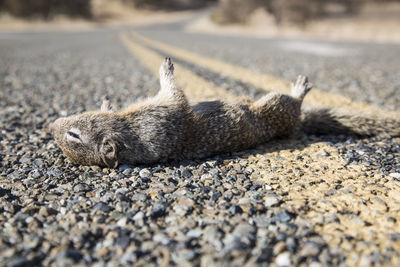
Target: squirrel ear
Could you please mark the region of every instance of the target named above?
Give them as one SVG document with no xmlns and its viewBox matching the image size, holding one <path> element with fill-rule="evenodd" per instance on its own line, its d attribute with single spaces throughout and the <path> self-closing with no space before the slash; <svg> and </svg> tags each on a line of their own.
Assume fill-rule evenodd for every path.
<svg viewBox="0 0 400 267">
<path fill-rule="evenodd" d="M 100 148 L 100 153 L 103 161 L 106 166 L 110 168 L 115 168 L 118 166 L 117 149 L 115 142 L 111 139 L 107 137 L 105 137 Z"/>
</svg>

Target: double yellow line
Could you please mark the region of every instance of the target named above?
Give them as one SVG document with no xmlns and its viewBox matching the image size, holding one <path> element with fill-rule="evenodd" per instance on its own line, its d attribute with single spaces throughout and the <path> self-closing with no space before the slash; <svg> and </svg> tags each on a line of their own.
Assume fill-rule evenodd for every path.
<svg viewBox="0 0 400 267">
<path fill-rule="evenodd" d="M 270 75 L 262 74 L 237 66 L 233 65 L 211 58 L 207 57 L 151 39 L 135 33 L 121 35 L 123 42 L 130 50 L 146 64 L 149 69 L 156 73 L 156 69 L 162 60 L 161 56 L 149 49 L 155 49 L 173 57 L 207 69 L 228 78 L 236 80 L 267 91 L 274 91 L 288 94 L 290 91 L 290 82 L 275 77 Z M 176 64 L 179 70 L 176 73 L 178 79 L 190 99 L 201 100 L 207 100 L 219 98 L 224 99 L 234 99 L 234 95 L 208 81 L 189 71 Z M 315 87 L 305 99 L 305 104 L 318 107 L 343 108 L 365 113 L 384 113 L 378 106 L 355 101 L 340 95 L 336 95 L 323 92 Z M 385 115 L 399 115 L 394 112 L 388 114 L 386 110 Z"/>
<path fill-rule="evenodd" d="M 260 166 L 258 177 L 279 191 L 283 188 L 290 188 L 290 190 L 284 189 L 287 193 L 286 206 L 298 208 L 307 207 L 300 216 L 313 222 L 314 218 L 328 211 L 338 215 L 341 224 L 311 224 L 315 231 L 321 234 L 328 243 L 333 246 L 341 246 L 342 236 L 352 236 L 368 239 L 371 231 L 377 233 L 374 241 L 384 245 L 387 238 L 385 233 L 398 229 L 399 218 L 397 204 L 390 199 L 399 192 L 398 188 L 391 188 L 388 194 L 386 190 L 395 183 L 387 182 L 383 191 L 380 185 L 373 184 L 381 174 L 377 173 L 365 173 L 360 165 L 346 164 L 335 147 L 323 142 L 310 144 L 303 148 L 289 142 L 283 148 L 277 143 L 266 144 L 260 153 L 254 156 L 249 156 L 248 160 L 255 166 Z M 207 69 L 221 75 L 268 91 L 289 92 L 289 82 L 267 75 L 261 74 L 233 65 L 203 56 L 132 33 L 121 35 L 122 41 L 126 46 L 149 70 L 158 76 L 158 67 L 163 58 L 153 50 L 160 51 L 165 54 Z M 188 97 L 194 100 L 231 99 L 236 97 L 232 94 L 175 63 L 177 79 Z M 306 103 L 313 105 L 321 105 L 327 107 L 343 107 L 364 112 L 382 112 L 379 108 L 372 105 L 352 101 L 346 97 L 326 93 L 314 88 L 306 98 Z M 360 218 L 366 221 L 375 220 L 382 216 L 396 218 L 398 221 L 389 225 L 384 223 L 375 223 L 367 228 L 354 223 L 351 216 L 339 213 L 343 206 L 349 214 L 360 213 Z M 370 207 L 366 207 L 360 200 L 378 198 L 388 203 L 388 210 L 377 213 Z M 357 192 L 351 194 L 337 190 L 334 195 L 330 195 L 328 200 L 326 194 L 329 190 L 340 179 L 342 186 L 353 186 Z M 353 266 L 359 263 L 351 257 L 347 257 L 346 264 Z M 304 168 L 304 162 L 298 160 L 298 156 L 305 157 L 309 162 Z M 353 248 L 343 248 L 349 256 L 354 254 Z M 317 157 L 322 153 L 330 154 L 322 160 Z M 320 177 L 324 177 L 324 183 L 309 183 L 313 181 L 319 181 Z M 292 169 L 300 169 L 298 173 L 291 172 Z M 278 168 L 279 172 L 271 171 L 272 168 Z M 365 252 L 357 250 L 357 256 Z M 266 164 L 272 167 L 266 170 Z M 280 157 L 280 161 L 272 159 Z M 372 195 L 372 190 L 377 193 Z"/>
</svg>

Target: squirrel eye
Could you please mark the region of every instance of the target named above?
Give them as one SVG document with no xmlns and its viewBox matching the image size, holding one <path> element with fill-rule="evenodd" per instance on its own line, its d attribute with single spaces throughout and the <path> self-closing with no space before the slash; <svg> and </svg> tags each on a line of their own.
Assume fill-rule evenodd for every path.
<svg viewBox="0 0 400 267">
<path fill-rule="evenodd" d="M 80 136 L 77 134 L 71 131 L 68 131 L 68 134 L 73 137 L 79 139 L 80 139 Z"/>
<path fill-rule="evenodd" d="M 80 135 L 76 133 L 73 131 L 68 131 L 67 134 L 67 140 L 75 142 L 81 142 L 81 140 Z"/>
</svg>

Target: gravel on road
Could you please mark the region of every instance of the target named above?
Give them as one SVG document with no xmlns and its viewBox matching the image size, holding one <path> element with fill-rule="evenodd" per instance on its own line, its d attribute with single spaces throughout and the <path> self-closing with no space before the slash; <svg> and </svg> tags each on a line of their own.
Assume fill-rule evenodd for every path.
<svg viewBox="0 0 400 267">
<path fill-rule="evenodd" d="M 65 158 L 45 127 L 58 117 L 99 108 L 101 98 L 107 94 L 117 106 L 125 106 L 136 99 L 154 94 L 158 87 L 158 79 L 119 43 L 119 32 L 111 29 L 76 33 L 25 33 L 0 35 L 0 132 L 0 265 L 11 266 L 42 265 L 68 266 L 74 264 L 101 266 L 133 264 L 151 266 L 185 265 L 210 266 L 344 266 L 357 263 L 367 265 L 398 264 L 400 237 L 399 227 L 400 139 L 357 139 L 345 136 L 314 137 L 300 134 L 291 140 L 281 140 L 246 151 L 217 156 L 212 158 L 149 166 L 121 166 L 117 169 L 73 165 Z M 207 48 L 217 56 L 230 50 L 216 42 Z M 372 196 L 368 199 L 356 198 L 366 190 Z M 246 65 L 250 59 L 245 55 L 240 64 Z M 271 61 L 259 59 L 268 69 Z M 242 94 L 238 85 L 235 93 Z M 262 64 L 251 65 L 254 69 Z M 243 93 L 256 95 L 253 91 Z M 357 228 L 364 229 L 360 235 Z M 295 71 L 290 66 L 286 71 Z M 188 43 L 198 40 L 194 37 Z M 211 51 L 214 46 L 220 50 Z"/>
</svg>

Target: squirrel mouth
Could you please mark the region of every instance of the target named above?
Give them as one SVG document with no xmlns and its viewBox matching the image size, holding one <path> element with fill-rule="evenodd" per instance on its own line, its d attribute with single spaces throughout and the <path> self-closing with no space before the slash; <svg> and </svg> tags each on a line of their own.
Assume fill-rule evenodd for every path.
<svg viewBox="0 0 400 267">
<path fill-rule="evenodd" d="M 55 128 L 54 122 L 52 123 L 50 123 L 48 127 L 49 130 L 52 135 L 54 134 Z"/>
</svg>

